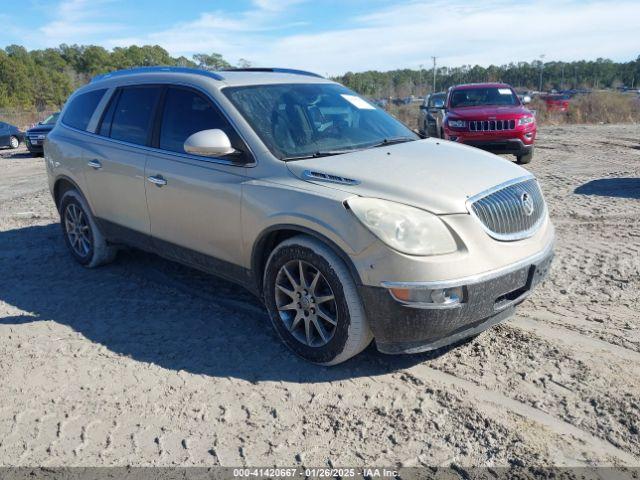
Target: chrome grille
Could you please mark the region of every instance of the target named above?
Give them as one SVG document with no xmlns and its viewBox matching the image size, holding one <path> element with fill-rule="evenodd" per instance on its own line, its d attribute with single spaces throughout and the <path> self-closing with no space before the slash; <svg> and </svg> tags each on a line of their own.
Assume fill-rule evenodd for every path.
<svg viewBox="0 0 640 480">
<path fill-rule="evenodd" d="M 516 124 L 516 120 L 472 120 L 468 121 L 469 131 L 496 131 L 511 130 L 515 129 Z"/>
<path fill-rule="evenodd" d="M 478 218 L 489 235 L 499 240 L 516 240 L 529 237 L 536 231 L 546 214 L 546 206 L 540 188 L 535 178 L 520 179 L 497 187 L 469 199 L 468 203 L 470 212 Z"/>
<path fill-rule="evenodd" d="M 28 137 L 31 143 L 43 142 L 46 137 L 46 134 L 38 133 L 40 134 L 32 134 L 28 135 Z M 39 138 L 41 134 L 42 136 L 43 134 L 43 138 Z"/>
</svg>

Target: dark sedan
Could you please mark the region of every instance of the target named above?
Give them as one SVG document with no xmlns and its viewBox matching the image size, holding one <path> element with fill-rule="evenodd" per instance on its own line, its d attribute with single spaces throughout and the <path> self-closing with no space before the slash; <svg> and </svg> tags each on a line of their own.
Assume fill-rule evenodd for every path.
<svg viewBox="0 0 640 480">
<path fill-rule="evenodd" d="M 18 148 L 20 144 L 24 142 L 24 138 L 25 134 L 21 132 L 19 128 L 13 125 L 4 122 L 0 122 L 0 147 L 5 147 L 7 146 L 13 149 Z"/>
<path fill-rule="evenodd" d="M 56 112 L 48 117 L 44 120 L 33 127 L 26 132 L 26 146 L 31 153 L 41 155 L 43 154 L 43 144 L 47 135 L 54 127 L 57 121 L 60 112 Z"/>
</svg>

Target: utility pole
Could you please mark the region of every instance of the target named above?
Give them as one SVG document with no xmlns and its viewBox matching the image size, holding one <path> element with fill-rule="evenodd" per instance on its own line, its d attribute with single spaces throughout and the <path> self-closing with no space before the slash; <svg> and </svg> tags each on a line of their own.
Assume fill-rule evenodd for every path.
<svg viewBox="0 0 640 480">
<path fill-rule="evenodd" d="M 432 56 L 433 64 L 433 93 L 437 92 L 436 91 L 436 58 L 438 57 Z"/>
<path fill-rule="evenodd" d="M 422 64 L 419 65 L 420 71 L 419 79 L 420 83 L 420 89 L 424 88 L 423 71 L 423 69 L 424 65 Z M 426 97 L 426 92 L 425 95 Z"/>
<path fill-rule="evenodd" d="M 565 65 L 566 64 L 562 63 L 562 75 L 561 86 L 561 90 L 564 90 L 565 69 Z"/>
<path fill-rule="evenodd" d="M 540 56 L 540 68 L 539 87 L 539 91 L 542 92 L 543 78 L 543 69 L 544 65 L 543 60 L 545 56 L 546 55 L 542 54 Z"/>
</svg>

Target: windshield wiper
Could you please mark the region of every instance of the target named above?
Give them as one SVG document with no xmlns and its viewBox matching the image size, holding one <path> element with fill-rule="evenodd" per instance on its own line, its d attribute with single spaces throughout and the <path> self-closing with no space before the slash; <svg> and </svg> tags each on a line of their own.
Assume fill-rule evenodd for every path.
<svg viewBox="0 0 640 480">
<path fill-rule="evenodd" d="M 317 158 L 335 155 L 339 155 L 343 154 L 350 153 L 360 150 L 361 149 L 346 149 L 342 150 L 335 150 L 317 151 L 311 154 L 299 156 L 289 157 L 284 158 L 285 161 L 306 159 Z"/>
<path fill-rule="evenodd" d="M 284 158 L 285 161 L 291 161 L 307 159 L 324 157 L 328 156 L 345 154 L 359 151 L 367 149 L 407 142 L 416 140 L 415 138 L 403 136 L 404 137 L 396 137 L 382 140 L 382 141 L 374 144 L 356 148 L 337 150 L 321 150 L 311 154 Z"/>
<path fill-rule="evenodd" d="M 396 137 L 382 140 L 381 142 L 372 145 L 366 148 L 374 148 L 386 146 L 401 143 L 403 143 L 416 140 L 415 139 L 415 138 L 403 136 L 404 137 Z"/>
</svg>

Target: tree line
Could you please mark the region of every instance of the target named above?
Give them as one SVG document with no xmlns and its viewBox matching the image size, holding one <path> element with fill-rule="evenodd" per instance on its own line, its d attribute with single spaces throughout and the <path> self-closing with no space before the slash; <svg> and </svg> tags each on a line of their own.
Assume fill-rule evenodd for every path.
<svg viewBox="0 0 640 480">
<path fill-rule="evenodd" d="M 619 63 L 600 58 L 594 61 L 554 62 L 519 62 L 500 66 L 492 65 L 488 67 L 466 65 L 459 67 L 446 67 L 436 68 L 436 91 L 443 91 L 453 85 L 464 83 L 487 82 L 504 82 L 523 89 L 538 90 L 541 83 L 543 91 L 557 90 L 613 88 L 624 86 L 631 88 L 640 88 L 640 55 L 633 61 Z M 372 97 L 380 98 L 393 97 L 405 97 L 411 95 L 421 95 L 433 91 L 433 69 L 402 69 L 384 72 L 372 71 L 354 73 L 350 72 L 335 78 L 339 82 L 360 93 Z"/>
<path fill-rule="evenodd" d="M 71 93 L 80 86 L 90 81 L 93 76 L 115 70 L 144 66 L 184 66 L 211 69 L 231 68 L 231 64 L 218 53 L 198 53 L 189 58 L 172 56 L 164 49 L 157 45 L 118 47 L 110 50 L 94 45 L 71 45 L 63 44 L 56 48 L 30 50 L 18 45 L 12 45 L 0 50 L 0 108 L 34 109 L 41 110 L 60 107 Z M 483 66 L 441 67 L 436 70 L 436 90 L 443 90 L 452 85 L 459 83 L 494 81 L 503 81 L 519 87 L 537 89 L 542 74 L 543 88 L 606 88 L 624 85 L 637 88 L 640 81 L 640 56 L 634 61 L 618 63 L 605 59 L 571 62 L 522 62 L 499 66 Z M 421 69 L 417 70 L 404 69 L 385 72 L 371 71 L 356 73 L 349 72 L 334 79 L 362 94 L 373 97 L 402 97 L 410 95 L 422 95 L 432 89 L 433 70 Z M 236 66 L 246 67 L 251 65 L 249 61 L 241 59 Z"/>
<path fill-rule="evenodd" d="M 110 51 L 102 47 L 92 45 L 84 46 L 63 44 L 58 47 L 29 51 L 20 45 L 12 45 L 0 50 L 0 108 L 36 109 L 41 110 L 60 107 L 75 89 L 88 82 L 96 75 L 116 70 L 144 66 L 182 66 L 212 69 L 229 68 L 233 66 L 218 53 L 193 55 L 191 59 L 184 57 L 172 57 L 166 50 L 159 46 L 141 46 L 117 47 Z M 250 66 L 249 62 L 241 59 L 237 66 Z"/>
</svg>

